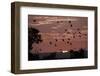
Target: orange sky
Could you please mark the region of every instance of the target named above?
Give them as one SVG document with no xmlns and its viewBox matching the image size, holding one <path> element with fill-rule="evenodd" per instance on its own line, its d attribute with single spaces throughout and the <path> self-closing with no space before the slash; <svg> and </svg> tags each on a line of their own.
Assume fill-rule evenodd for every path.
<svg viewBox="0 0 100 76">
<path fill-rule="evenodd" d="M 32 45 L 33 47 L 32 52 L 35 53 L 34 49 L 35 50 L 37 50 L 36 52 L 44 53 L 45 52 L 53 52 L 57 51 L 55 52 L 66 51 L 64 50 L 68 51 L 72 49 L 75 50 L 77 50 L 81 48 L 87 49 L 87 46 L 88 42 L 87 44 L 88 40 L 87 42 L 88 35 L 87 37 L 88 29 L 88 22 L 87 24 L 88 18 L 86 17 L 79 17 L 63 16 L 54 16 L 38 15 L 29 15 L 28 18 L 28 25 L 29 29 L 30 27 L 38 29 L 41 32 L 38 34 L 41 34 L 43 42 L 42 42 L 38 44 L 34 44 Z"/>
</svg>

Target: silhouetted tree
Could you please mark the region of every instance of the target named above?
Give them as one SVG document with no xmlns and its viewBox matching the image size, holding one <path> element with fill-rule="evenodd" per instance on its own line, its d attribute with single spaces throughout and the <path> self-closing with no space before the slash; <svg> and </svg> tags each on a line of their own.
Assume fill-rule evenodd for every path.
<svg viewBox="0 0 100 76">
<path fill-rule="evenodd" d="M 81 48 L 79 51 L 80 53 L 80 57 L 82 58 L 86 58 L 87 56 L 87 50 Z"/>
<path fill-rule="evenodd" d="M 37 43 L 38 44 L 40 42 L 42 42 L 41 35 L 37 34 L 40 32 L 38 29 L 32 28 L 28 28 L 28 56 L 29 60 L 35 59 L 33 58 L 33 54 L 30 53 L 30 50 L 32 50 L 32 45 L 33 43 Z M 35 55 L 34 57 L 38 57 L 37 58 L 39 57 Z"/>
<path fill-rule="evenodd" d="M 69 51 L 71 55 L 72 60 L 74 58 L 87 58 L 87 51 L 81 48 L 82 49 L 76 50 L 78 51 L 72 50 Z"/>
</svg>

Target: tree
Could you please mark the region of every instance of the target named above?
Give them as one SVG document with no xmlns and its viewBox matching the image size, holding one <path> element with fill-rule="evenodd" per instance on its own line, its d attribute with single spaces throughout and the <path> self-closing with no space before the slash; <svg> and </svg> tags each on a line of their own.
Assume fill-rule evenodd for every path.
<svg viewBox="0 0 100 76">
<path fill-rule="evenodd" d="M 38 45 L 41 41 L 42 43 L 41 35 L 39 35 L 39 31 L 40 32 L 38 29 L 34 28 L 28 28 L 28 56 L 29 60 L 33 60 L 33 54 L 30 53 L 30 50 L 32 50 L 32 44 L 37 43 Z M 37 57 L 34 59 L 38 58 L 39 58 L 39 57 L 35 55 Z"/>
</svg>

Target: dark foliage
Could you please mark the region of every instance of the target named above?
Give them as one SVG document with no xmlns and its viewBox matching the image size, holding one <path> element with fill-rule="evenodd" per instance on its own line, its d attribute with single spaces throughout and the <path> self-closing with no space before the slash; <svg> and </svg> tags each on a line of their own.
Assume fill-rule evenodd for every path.
<svg viewBox="0 0 100 76">
<path fill-rule="evenodd" d="M 71 58 L 87 58 L 87 50 L 85 50 L 81 48 L 80 50 L 76 51 L 70 50 Z"/>
<path fill-rule="evenodd" d="M 35 43 L 39 44 L 39 43 L 43 41 L 41 38 L 41 35 L 37 34 L 39 33 L 39 30 L 34 28 L 28 28 L 28 56 L 29 60 L 34 59 L 34 58 L 37 59 L 38 57 L 38 55 L 32 55 L 30 52 L 30 51 L 32 48 L 32 44 Z"/>
<path fill-rule="evenodd" d="M 48 53 L 40 54 L 42 53 L 37 54 L 33 54 L 32 59 L 29 60 L 48 60 L 61 59 L 77 59 L 84 58 L 88 58 L 88 55 L 87 50 L 80 48 L 82 49 L 76 50 L 78 51 L 73 50 L 69 50 L 71 51 L 65 53 L 61 52 Z M 47 54 L 48 54 L 48 55 L 47 56 Z M 41 57 L 43 58 L 40 58 Z"/>
</svg>

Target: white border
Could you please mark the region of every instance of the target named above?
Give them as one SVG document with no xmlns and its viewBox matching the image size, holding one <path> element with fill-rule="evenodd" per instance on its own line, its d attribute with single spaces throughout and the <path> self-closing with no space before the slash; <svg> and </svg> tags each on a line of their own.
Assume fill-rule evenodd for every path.
<svg viewBox="0 0 100 76">
<path fill-rule="evenodd" d="M 33 7 L 21 7 L 20 10 L 20 31 L 21 29 L 20 38 L 20 68 L 21 70 L 30 69 L 36 69 L 51 68 L 67 67 L 84 66 L 89 66 L 94 65 L 94 11 L 83 10 L 69 9 L 65 9 L 49 8 Z M 35 14 L 38 15 L 51 15 L 66 16 L 71 16 L 84 17 L 88 17 L 88 58 L 86 59 L 71 59 L 57 60 L 53 60 L 37 61 L 28 61 L 28 14 L 35 15 Z"/>
</svg>

